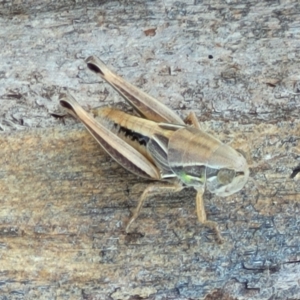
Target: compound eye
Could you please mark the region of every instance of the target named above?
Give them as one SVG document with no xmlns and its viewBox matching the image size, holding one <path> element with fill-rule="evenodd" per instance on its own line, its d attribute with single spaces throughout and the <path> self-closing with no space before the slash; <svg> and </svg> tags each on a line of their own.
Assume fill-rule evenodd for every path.
<svg viewBox="0 0 300 300">
<path fill-rule="evenodd" d="M 217 179 L 219 183 L 223 185 L 227 185 L 231 183 L 233 180 L 236 174 L 235 171 L 229 169 L 223 168 L 225 169 L 220 169 L 217 175 Z"/>
</svg>

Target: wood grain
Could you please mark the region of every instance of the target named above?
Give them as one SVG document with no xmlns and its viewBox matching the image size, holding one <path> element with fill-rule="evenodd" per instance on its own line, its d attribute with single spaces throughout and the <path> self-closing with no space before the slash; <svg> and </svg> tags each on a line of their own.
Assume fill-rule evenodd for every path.
<svg viewBox="0 0 300 300">
<path fill-rule="evenodd" d="M 300 12 L 298 1 L 226 1 L 214 0 L 170 1 L 67 1 L 9 1 L 0 2 L 0 166 L 0 298 L 11 299 L 202 299 L 300 299 L 299 258 L 300 248 L 299 219 L 299 162 L 300 158 L 299 133 L 299 28 Z M 84 61 L 89 55 L 97 55 L 117 73 L 164 103 L 184 117 L 194 110 L 204 129 L 245 153 L 251 167 L 251 178 L 242 191 L 229 197 L 221 198 L 206 193 L 205 200 L 208 218 L 218 222 L 226 242 L 221 246 L 216 243 L 212 232 L 197 222 L 193 190 L 185 190 L 177 194 L 157 197 L 147 202 L 128 236 L 124 231 L 125 225 L 147 183 L 126 172 L 109 158 L 74 119 L 55 119 L 51 112 L 58 111 L 58 93 L 67 89 L 88 109 L 98 106 L 118 106 L 124 109 L 124 104 L 114 91 L 86 68 Z"/>
<path fill-rule="evenodd" d="M 226 133 L 235 137 L 233 146 L 240 149 L 249 157 L 256 157 L 252 171 L 252 179 L 240 193 L 224 198 L 207 195 L 206 205 L 209 218 L 218 222 L 226 242 L 218 246 L 211 231 L 197 222 L 194 205 L 194 191 L 184 191 L 179 194 L 157 197 L 148 203 L 133 226 L 131 234 L 126 235 L 124 229 L 132 208 L 136 205 L 138 197 L 146 183 L 128 173 L 111 160 L 98 146 L 85 130 L 72 126 L 5 134 L 0 137 L 1 155 L 0 203 L 2 278 L 8 291 L 25 290 L 21 287 L 25 281 L 26 290 L 35 290 L 47 286 L 46 291 L 50 293 L 59 288 L 69 294 L 74 287 L 79 298 L 79 290 L 93 286 L 92 298 L 112 294 L 115 299 L 125 299 L 134 294 L 144 297 L 162 292 L 177 297 L 188 294 L 195 298 L 230 284 L 233 277 L 243 281 L 258 276 L 268 278 L 270 287 L 277 283 L 284 284 L 288 276 L 298 276 L 294 273 L 298 268 L 298 259 L 292 248 L 299 244 L 298 222 L 299 206 L 299 180 L 289 178 L 296 163 L 293 156 L 300 151 L 299 141 L 293 140 L 300 128 L 300 122 L 295 122 L 291 129 L 289 122 L 277 125 L 237 126 L 230 124 L 207 123 L 206 126 L 225 129 Z M 222 275 L 217 283 L 212 280 L 221 270 Z M 174 283 L 182 282 L 174 291 Z M 223 137 L 225 133 L 219 132 L 219 138 Z"/>
</svg>

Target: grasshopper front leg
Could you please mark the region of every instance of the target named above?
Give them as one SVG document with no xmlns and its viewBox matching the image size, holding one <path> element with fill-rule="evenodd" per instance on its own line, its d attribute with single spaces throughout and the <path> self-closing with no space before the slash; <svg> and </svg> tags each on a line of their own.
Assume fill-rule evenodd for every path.
<svg viewBox="0 0 300 300">
<path fill-rule="evenodd" d="M 204 204 L 203 195 L 205 191 L 204 186 L 200 187 L 197 188 L 196 203 L 196 211 L 198 219 L 199 222 L 207 226 L 213 230 L 216 234 L 217 240 L 219 243 L 223 243 L 223 239 L 219 230 L 218 225 L 217 223 L 213 221 L 207 220 L 207 217 Z M 196 116 L 194 112 L 192 112 L 185 118 L 184 122 L 187 124 L 191 124 L 194 127 L 200 130 L 200 125 Z"/>
<path fill-rule="evenodd" d="M 216 233 L 217 241 L 220 243 L 224 242 L 223 241 L 223 239 L 219 230 L 218 225 L 217 223 L 213 221 L 207 220 L 207 218 L 204 205 L 203 196 L 204 192 L 204 188 L 199 188 L 197 189 L 196 202 L 196 209 L 198 220 L 201 223 L 210 228 Z"/>
</svg>

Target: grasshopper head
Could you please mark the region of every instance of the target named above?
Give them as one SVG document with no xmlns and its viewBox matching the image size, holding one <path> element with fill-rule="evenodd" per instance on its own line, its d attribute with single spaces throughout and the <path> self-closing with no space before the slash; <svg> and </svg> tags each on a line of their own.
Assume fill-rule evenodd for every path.
<svg viewBox="0 0 300 300">
<path fill-rule="evenodd" d="M 249 169 L 246 160 L 241 153 L 238 152 L 228 146 L 223 144 L 215 151 L 207 167 L 206 172 L 206 184 L 209 191 L 219 196 L 227 196 L 232 194 L 238 191 L 243 188 L 247 181 L 249 176 Z"/>
</svg>

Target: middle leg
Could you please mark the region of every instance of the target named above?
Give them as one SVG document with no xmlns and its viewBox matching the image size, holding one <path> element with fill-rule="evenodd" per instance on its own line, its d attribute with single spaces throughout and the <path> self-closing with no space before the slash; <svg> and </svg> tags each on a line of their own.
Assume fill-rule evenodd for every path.
<svg viewBox="0 0 300 300">
<path fill-rule="evenodd" d="M 138 202 L 138 205 L 135 211 L 129 221 L 126 227 L 126 233 L 128 233 L 131 225 L 138 216 L 144 203 L 146 199 L 154 196 L 160 194 L 164 194 L 172 192 L 172 193 L 181 191 L 184 187 L 178 183 L 175 183 L 171 185 L 169 185 L 165 183 L 153 183 L 155 184 L 151 184 L 145 189 Z"/>
</svg>

